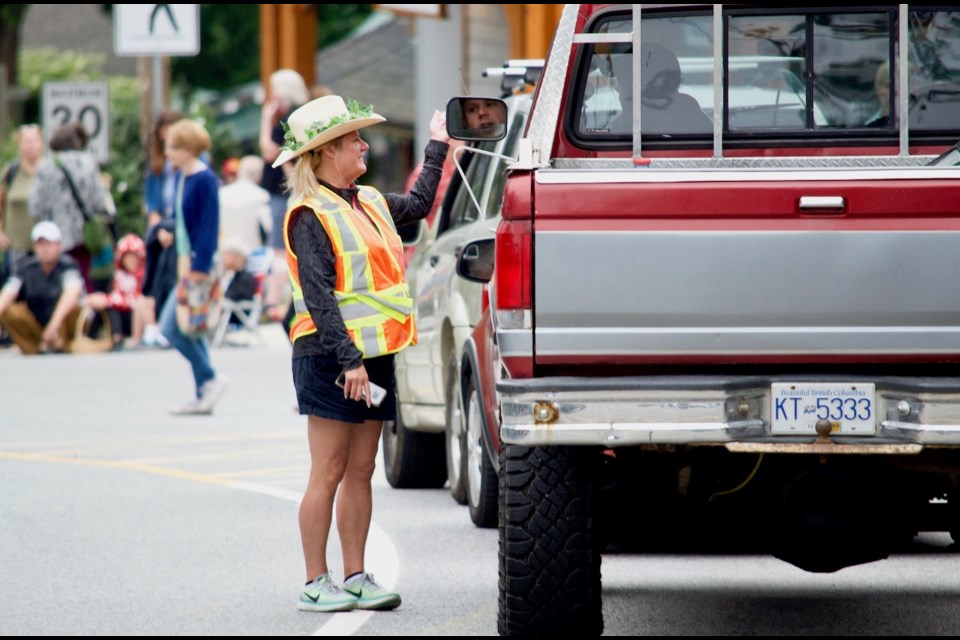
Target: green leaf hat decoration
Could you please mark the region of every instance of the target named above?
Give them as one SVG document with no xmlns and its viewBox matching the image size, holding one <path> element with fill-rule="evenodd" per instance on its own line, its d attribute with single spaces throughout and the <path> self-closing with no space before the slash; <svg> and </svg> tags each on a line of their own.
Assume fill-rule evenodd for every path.
<svg viewBox="0 0 960 640">
<path fill-rule="evenodd" d="M 286 121 L 281 122 L 283 129 L 285 143 L 281 150 L 295 152 L 308 142 L 327 130 L 343 123 L 358 119 L 371 117 L 373 113 L 373 105 L 364 105 L 350 98 L 346 103 L 348 112 L 346 115 L 342 114 L 336 115 L 326 122 L 314 122 L 305 129 L 306 140 L 298 141 L 295 137 Z"/>
</svg>

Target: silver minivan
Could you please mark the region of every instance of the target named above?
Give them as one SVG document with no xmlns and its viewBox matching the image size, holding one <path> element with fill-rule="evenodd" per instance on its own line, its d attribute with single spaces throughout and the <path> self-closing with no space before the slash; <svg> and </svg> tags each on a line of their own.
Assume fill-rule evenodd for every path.
<svg viewBox="0 0 960 640">
<path fill-rule="evenodd" d="M 417 246 L 407 267 L 407 277 L 416 305 L 418 344 L 405 349 L 396 356 L 398 419 L 385 424 L 382 437 L 385 473 L 393 488 L 441 488 L 448 482 L 453 497 L 463 505 L 466 499 L 459 393 L 459 363 L 463 345 L 481 316 L 482 285 L 456 276 L 456 266 L 461 248 L 472 239 L 492 236 L 497 226 L 507 171 L 502 156 L 515 157 L 525 128 L 532 94 L 507 95 L 506 134 L 502 139 L 471 142 L 458 153 L 461 168 L 451 181 L 436 220 Z"/>
</svg>

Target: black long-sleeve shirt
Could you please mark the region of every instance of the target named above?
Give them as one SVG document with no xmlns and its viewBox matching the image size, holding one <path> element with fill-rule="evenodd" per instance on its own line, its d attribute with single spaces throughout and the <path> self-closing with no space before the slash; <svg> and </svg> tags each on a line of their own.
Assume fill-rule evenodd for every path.
<svg viewBox="0 0 960 640">
<path fill-rule="evenodd" d="M 334 293 L 336 283 L 335 254 L 331 243 L 319 219 L 308 209 L 302 208 L 293 212 L 290 228 L 292 250 L 298 257 L 299 279 L 306 306 L 317 329 L 317 333 L 297 339 L 293 346 L 293 358 L 334 353 L 344 370 L 354 369 L 362 365 L 362 353 L 355 345 L 346 330 Z M 388 193 L 383 195 L 396 227 L 416 222 L 424 218 L 430 213 L 448 148 L 447 143 L 431 140 L 426 147 L 423 168 L 416 182 L 407 194 Z M 357 202 L 357 188 L 339 189 L 323 183 L 350 204 Z"/>
</svg>

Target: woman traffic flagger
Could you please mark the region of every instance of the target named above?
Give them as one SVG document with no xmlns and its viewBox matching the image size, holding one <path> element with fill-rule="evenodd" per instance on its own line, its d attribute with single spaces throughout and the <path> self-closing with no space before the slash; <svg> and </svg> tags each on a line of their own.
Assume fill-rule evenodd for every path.
<svg viewBox="0 0 960 640">
<path fill-rule="evenodd" d="M 300 413 L 307 416 L 311 469 L 299 516 L 307 582 L 300 593 L 300 610 L 396 609 L 402 598 L 376 582 L 365 566 L 364 552 L 372 515 L 371 482 L 383 421 L 395 419 L 397 411 L 394 354 L 416 341 L 413 305 L 405 279 L 403 249 L 397 226 L 418 221 L 429 214 L 448 148 L 444 114 L 436 111 L 430 123 L 430 137 L 420 178 L 407 194 L 386 194 L 354 182 L 367 171 L 365 157 L 369 147 L 358 131 L 386 120 L 369 108 L 332 94 L 314 100 L 295 110 L 284 124 L 287 142 L 273 166 L 299 159 L 288 178 L 293 198 L 284 218 L 283 234 L 296 314 L 291 324 L 292 370 Z M 335 585 L 327 563 L 326 549 L 335 505 L 345 581 Z M 387 396 L 377 407 L 370 403 L 371 383 L 387 389 Z M 343 374 L 342 388 L 335 382 Z"/>
</svg>

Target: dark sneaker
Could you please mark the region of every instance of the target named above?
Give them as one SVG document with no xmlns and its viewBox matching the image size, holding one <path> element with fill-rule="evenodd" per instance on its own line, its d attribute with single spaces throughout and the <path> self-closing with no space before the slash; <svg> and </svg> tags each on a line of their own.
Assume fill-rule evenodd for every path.
<svg viewBox="0 0 960 640">
<path fill-rule="evenodd" d="M 303 611 L 315 611 L 324 612 L 347 611 L 357 609 L 358 601 L 356 597 L 340 588 L 333 583 L 329 574 L 322 574 L 304 587 L 301 593 L 298 608 Z"/>
<path fill-rule="evenodd" d="M 388 591 L 375 581 L 372 574 L 364 572 L 360 578 L 354 580 L 349 584 L 344 585 L 343 590 L 356 597 L 357 601 L 357 608 L 368 610 L 385 610 L 397 608 L 401 603 L 401 596 L 397 593 Z"/>
</svg>

